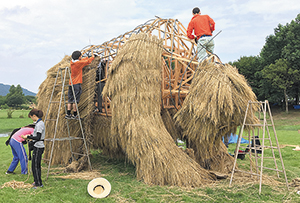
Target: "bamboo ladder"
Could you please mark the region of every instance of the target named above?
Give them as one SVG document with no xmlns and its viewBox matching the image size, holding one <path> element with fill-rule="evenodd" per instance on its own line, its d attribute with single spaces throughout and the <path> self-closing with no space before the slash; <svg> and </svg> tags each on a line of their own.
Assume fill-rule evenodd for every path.
<svg viewBox="0 0 300 203">
<path fill-rule="evenodd" d="M 91 162 L 90 162 L 88 150 L 84 133 L 80 116 L 79 111 L 76 100 L 74 96 L 77 111 L 78 119 L 76 119 L 76 123 L 78 120 L 78 125 L 80 125 L 81 133 L 82 137 L 70 137 L 69 119 L 66 119 L 67 123 L 67 127 L 68 137 L 56 138 L 57 130 L 62 102 L 63 102 L 65 110 L 65 113 L 67 113 L 65 91 L 65 85 L 67 75 L 70 78 L 73 95 L 75 95 L 73 84 L 69 67 L 65 67 L 67 68 L 59 68 L 57 72 L 55 81 L 53 87 L 52 93 L 50 99 L 47 111 L 45 118 L 45 131 L 46 129 L 46 122 L 50 121 L 55 122 L 55 128 L 53 138 L 45 139 L 45 141 L 49 141 L 52 142 L 51 152 L 48 167 L 47 176 L 46 181 L 48 178 L 51 165 L 55 141 L 64 141 L 68 140 L 70 144 L 71 156 L 73 162 L 74 155 L 85 156 L 87 156 L 88 163 L 90 168 L 91 171 L 92 169 Z M 77 140 L 79 139 L 83 140 L 85 149 L 85 153 L 83 154 L 73 152 L 72 147 L 72 140 Z M 57 113 L 57 117 L 52 119 L 48 118 L 48 116 L 51 104 L 59 104 L 58 112 Z M 60 100 L 58 101 L 52 101 L 53 95 L 56 87 L 57 87 L 62 85 L 61 89 L 61 93 Z M 62 83 L 63 84 L 57 84 L 57 81 L 60 76 Z M 63 74 L 63 70 L 65 70 L 64 75 Z"/>
<path fill-rule="evenodd" d="M 277 137 L 273 120 L 269 104 L 267 100 L 263 102 L 255 102 L 249 101 L 247 107 L 242 127 L 240 129 L 234 157 L 235 158 L 229 186 L 231 186 L 233 178 L 235 172 L 241 172 L 253 175 L 257 176 L 259 179 L 259 194 L 261 194 L 262 181 L 263 173 L 263 169 L 267 169 L 269 170 L 276 171 L 278 179 L 279 177 L 279 172 L 283 173 L 285 180 L 287 189 L 289 189 L 288 182 L 284 165 L 280 150 L 280 149 Z M 236 164 L 238 155 L 239 148 L 241 147 L 241 140 L 243 136 L 244 126 L 247 126 L 257 128 L 257 132 L 258 138 L 255 138 L 255 134 L 254 129 L 249 131 L 247 139 L 250 141 L 251 135 L 252 132 L 252 137 L 253 147 L 249 141 L 249 148 L 250 172 L 244 171 L 236 168 Z M 253 110 L 252 107 L 253 104 L 259 104 L 260 106 L 259 116 L 260 124 L 256 124 L 246 123 L 247 114 L 248 112 L 252 113 Z M 264 159 L 273 159 L 275 168 L 269 168 L 264 166 Z M 278 169 L 274 149 L 277 149 L 281 164 L 281 169 Z M 272 157 L 264 157 L 264 149 L 271 149 Z M 270 131 L 269 127 L 272 127 L 274 138 L 276 142 L 276 146 L 273 146 L 272 143 Z M 253 163 L 252 158 L 252 149 L 254 152 L 255 164 Z M 261 140 L 261 146 L 256 145 L 256 140 Z M 260 135 L 260 129 L 258 128 L 262 128 L 262 138 Z M 261 150 L 261 156 L 258 155 L 258 150 Z M 253 165 L 255 166 L 256 172 L 253 171 Z M 265 141 L 270 141 L 268 146 Z M 269 115 L 269 119 L 267 119 L 267 111 Z M 263 114 L 263 118 L 261 120 L 260 115 Z M 260 166 L 258 164 L 260 158 Z M 270 120 L 271 124 L 268 123 Z"/>
</svg>

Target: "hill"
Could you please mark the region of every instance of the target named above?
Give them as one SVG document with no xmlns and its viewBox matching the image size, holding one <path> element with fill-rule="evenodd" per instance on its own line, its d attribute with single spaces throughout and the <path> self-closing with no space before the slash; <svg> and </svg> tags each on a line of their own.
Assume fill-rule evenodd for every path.
<svg viewBox="0 0 300 203">
<path fill-rule="evenodd" d="M 7 85 L 0 83 L 0 96 L 6 96 L 9 92 L 10 86 L 12 85 Z M 30 96 L 36 96 L 36 93 L 30 91 L 24 88 L 22 88 L 23 92 L 25 96 L 29 95 Z"/>
</svg>

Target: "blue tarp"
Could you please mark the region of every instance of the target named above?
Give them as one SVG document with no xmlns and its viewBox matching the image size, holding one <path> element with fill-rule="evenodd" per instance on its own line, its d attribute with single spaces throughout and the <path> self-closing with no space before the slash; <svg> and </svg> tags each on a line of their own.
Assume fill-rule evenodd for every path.
<svg viewBox="0 0 300 203">
<path fill-rule="evenodd" d="M 294 109 L 300 109 L 300 105 L 293 105 Z"/>
<path fill-rule="evenodd" d="M 231 134 L 229 138 L 228 144 L 237 143 L 238 139 L 238 135 Z M 243 138 L 241 140 L 241 144 L 249 144 L 249 141 Z M 223 137 L 223 141 L 224 143 L 224 139 Z"/>
</svg>

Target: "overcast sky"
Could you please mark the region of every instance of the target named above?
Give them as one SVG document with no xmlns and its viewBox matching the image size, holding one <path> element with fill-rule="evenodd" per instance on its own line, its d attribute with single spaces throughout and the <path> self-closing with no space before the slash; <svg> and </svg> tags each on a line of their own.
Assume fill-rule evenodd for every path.
<svg viewBox="0 0 300 203">
<path fill-rule="evenodd" d="M 75 50 L 79 50 L 90 44 L 99 45 L 116 37 L 157 16 L 165 19 L 169 18 L 178 19 L 186 28 L 192 16 L 192 9 L 197 6 L 201 9 L 202 14 L 208 14 L 216 23 L 216 33 L 222 29 L 222 33 L 215 38 L 215 52 L 224 63 L 237 60 L 242 56 L 255 56 L 259 54 L 267 36 L 274 33 L 274 29 L 279 23 L 284 25 L 295 19 L 300 10 L 299 0 L 213 0 L 190 0 L 186 1 L 170 0 L 87 0 L 83 1 L 73 0 L 8 0 L 0 2 L 0 83 L 12 85 L 19 85 L 37 94 L 39 85 L 46 79 L 46 71 L 59 62 L 66 55 L 70 55 Z"/>
</svg>

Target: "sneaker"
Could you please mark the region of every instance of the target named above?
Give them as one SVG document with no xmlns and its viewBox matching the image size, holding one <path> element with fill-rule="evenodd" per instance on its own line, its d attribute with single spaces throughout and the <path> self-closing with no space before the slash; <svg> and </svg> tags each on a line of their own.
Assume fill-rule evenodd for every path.
<svg viewBox="0 0 300 203">
<path fill-rule="evenodd" d="M 71 118 L 72 119 L 78 119 L 79 118 L 78 115 L 74 116 L 76 115 L 72 115 Z"/>
<path fill-rule="evenodd" d="M 35 187 L 35 185 L 36 187 L 35 182 L 33 182 L 32 185 L 33 186 Z"/>
<path fill-rule="evenodd" d="M 65 117 L 65 119 L 71 119 L 72 116 L 68 114 L 66 114 Z"/>
<path fill-rule="evenodd" d="M 15 174 L 15 172 L 8 171 L 4 174 Z"/>
<path fill-rule="evenodd" d="M 44 186 L 42 185 L 38 186 L 34 186 L 32 189 L 42 188 Z"/>
</svg>

